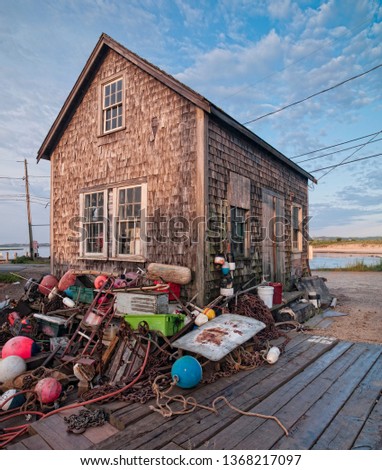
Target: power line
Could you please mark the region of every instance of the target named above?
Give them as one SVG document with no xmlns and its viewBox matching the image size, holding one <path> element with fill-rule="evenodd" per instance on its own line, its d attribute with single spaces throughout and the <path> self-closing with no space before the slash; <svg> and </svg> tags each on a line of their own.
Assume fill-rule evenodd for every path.
<svg viewBox="0 0 382 470">
<path fill-rule="evenodd" d="M 344 152 L 344 151 L 356 148 L 363 146 L 363 144 L 359 144 L 357 145 L 338 150 L 325 154 L 314 157 L 309 158 L 304 160 L 301 160 L 297 162 L 298 164 L 314 160 L 322 158 L 333 155 L 339 153 Z M 382 140 L 382 138 L 378 139 L 377 139 L 371 142 L 366 143 L 365 145 L 371 144 Z"/>
<path fill-rule="evenodd" d="M 329 166 L 325 167 L 310 171 L 312 173 L 328 169 L 332 169 L 345 165 L 352 163 L 369 159 L 377 157 L 382 155 L 382 153 L 378 153 L 380 154 L 376 154 L 353 160 L 339 163 L 339 164 Z M 320 179 L 323 177 L 319 178 Z"/>
<path fill-rule="evenodd" d="M 334 165 L 334 167 L 330 169 L 325 173 L 318 178 L 318 180 L 320 180 L 328 174 L 332 172 L 336 167 L 340 166 L 346 161 L 362 149 L 369 143 L 372 142 L 377 135 L 382 132 L 382 130 L 375 136 L 370 138 L 368 142 L 365 143 L 360 147 L 353 152 L 351 154 L 336 165 Z"/>
<path fill-rule="evenodd" d="M 255 122 L 264 118 L 278 113 L 284 110 L 294 106 L 302 103 L 312 98 L 332 90 L 344 84 L 361 77 L 376 70 L 382 66 L 382 63 L 372 68 L 355 76 L 349 78 L 343 81 L 332 86 L 315 93 L 303 99 L 294 102 L 280 108 L 276 110 L 263 115 L 251 120 L 244 122 L 243 125 L 246 125 Z"/>
<path fill-rule="evenodd" d="M 296 158 L 318 152 L 318 151 L 330 149 L 339 146 L 356 141 L 364 139 L 368 137 L 374 136 L 380 133 L 382 131 L 377 131 L 377 132 L 367 135 L 352 139 L 336 144 L 324 147 L 311 151 L 290 157 L 292 160 Z"/>
</svg>

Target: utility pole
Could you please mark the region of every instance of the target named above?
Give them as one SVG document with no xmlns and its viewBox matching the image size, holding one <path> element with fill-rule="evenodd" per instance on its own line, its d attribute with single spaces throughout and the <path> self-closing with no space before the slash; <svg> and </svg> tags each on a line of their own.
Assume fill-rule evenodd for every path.
<svg viewBox="0 0 382 470">
<path fill-rule="evenodd" d="M 25 173 L 24 180 L 25 178 L 26 196 L 27 211 L 28 223 L 29 236 L 30 254 L 31 258 L 34 259 L 34 249 L 33 242 L 32 225 L 31 214 L 30 199 L 29 186 L 28 171 L 27 164 L 27 160 L 25 157 L 24 162 Z"/>
</svg>

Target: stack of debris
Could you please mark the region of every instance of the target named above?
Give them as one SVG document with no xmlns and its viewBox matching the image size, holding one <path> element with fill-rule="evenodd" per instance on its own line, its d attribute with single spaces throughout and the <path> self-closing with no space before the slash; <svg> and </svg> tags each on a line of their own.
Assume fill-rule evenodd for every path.
<svg viewBox="0 0 382 470">
<path fill-rule="evenodd" d="M 0 364 L 0 407 L 7 416 L 32 414 L 37 419 L 43 419 L 68 405 L 73 408 L 114 399 L 132 403 L 144 403 L 176 384 L 182 388 L 182 379 L 177 362 L 189 356 L 200 365 L 200 374 L 190 386 L 189 380 L 183 388 L 197 386 L 200 382 L 208 383 L 241 370 L 257 367 L 265 362 L 274 363 L 288 340 L 288 335 L 275 321 L 271 311 L 258 296 L 251 293 L 257 286 L 248 289 L 244 288 L 229 296 L 220 296 L 208 305 L 200 307 L 194 304 L 194 299 L 184 303 L 180 298 L 180 286 L 191 282 L 191 273 L 188 268 L 151 263 L 145 271 L 120 275 L 90 271 L 68 271 L 60 280 L 50 274 L 40 279 L 28 279 L 25 285 L 25 292 L 20 300 L 4 303 L 1 310 L 0 341 L 2 360 Z M 28 430 L 22 425 L 17 433 L 11 432 L 3 438 L 0 448 Z M 301 326 L 289 317 L 282 327 Z M 195 365 L 191 362 L 184 370 L 188 380 Z M 271 343 L 278 339 L 278 348 Z"/>
</svg>

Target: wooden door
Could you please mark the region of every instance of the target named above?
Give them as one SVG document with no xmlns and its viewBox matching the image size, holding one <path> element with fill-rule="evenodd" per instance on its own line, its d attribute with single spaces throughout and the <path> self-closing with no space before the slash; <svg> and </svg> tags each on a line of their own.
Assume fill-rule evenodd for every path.
<svg viewBox="0 0 382 470">
<path fill-rule="evenodd" d="M 262 258 L 263 274 L 267 281 L 285 283 L 285 205 L 283 195 L 267 190 L 263 189 L 262 194 L 262 212 L 263 242 Z"/>
</svg>

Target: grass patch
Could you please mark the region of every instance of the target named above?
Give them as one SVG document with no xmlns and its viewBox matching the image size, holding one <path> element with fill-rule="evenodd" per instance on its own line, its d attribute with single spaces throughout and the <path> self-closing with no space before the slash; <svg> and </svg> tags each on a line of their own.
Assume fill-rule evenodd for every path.
<svg viewBox="0 0 382 470">
<path fill-rule="evenodd" d="M 355 244 L 361 246 L 382 246 L 382 238 L 368 239 L 343 239 L 339 237 L 339 238 L 331 240 L 312 240 L 308 243 L 314 247 L 323 247 L 339 245 L 353 245 Z"/>
<path fill-rule="evenodd" d="M 344 267 L 328 268 L 317 268 L 314 270 L 325 271 L 338 271 L 357 272 L 361 272 L 365 271 L 370 272 L 382 272 L 382 259 L 381 259 L 378 264 L 372 265 L 367 265 L 362 261 L 357 261 Z"/>
<path fill-rule="evenodd" d="M 47 264 L 50 262 L 49 261 L 45 259 L 39 258 L 32 259 L 26 256 L 19 256 L 21 257 L 17 257 L 10 262 L 13 264 Z"/>
<path fill-rule="evenodd" d="M 15 274 L 7 273 L 0 273 L 0 283 L 9 283 L 9 284 L 20 281 L 20 279 L 19 277 L 14 275 Z"/>
</svg>

